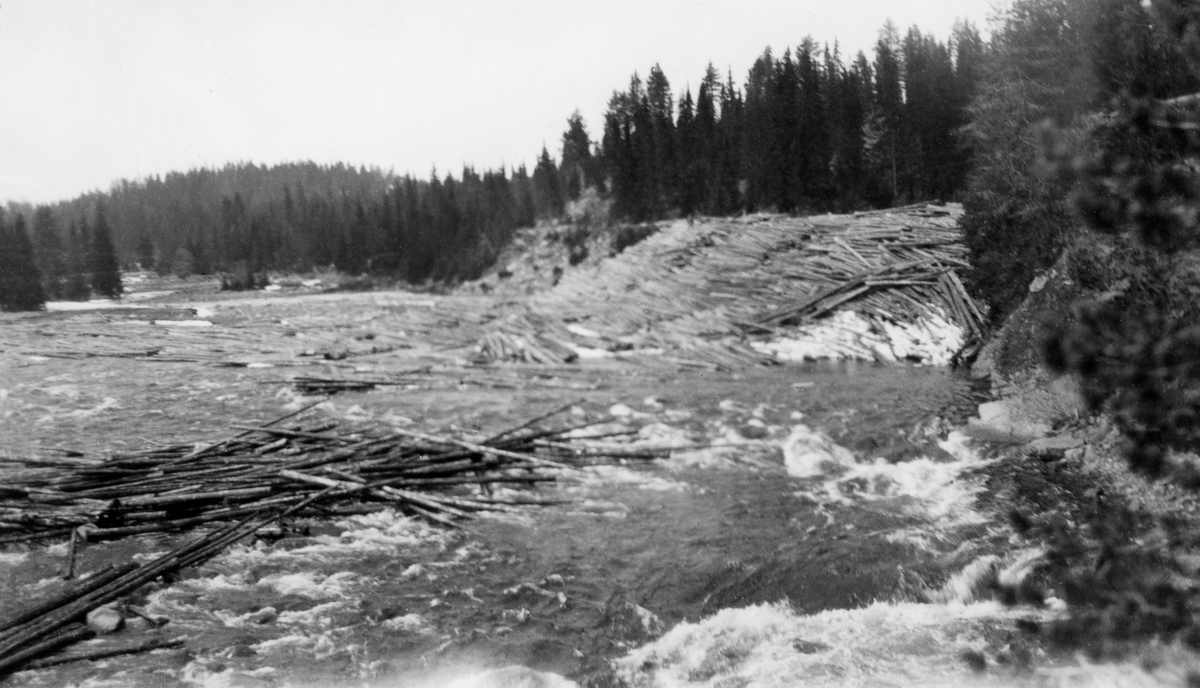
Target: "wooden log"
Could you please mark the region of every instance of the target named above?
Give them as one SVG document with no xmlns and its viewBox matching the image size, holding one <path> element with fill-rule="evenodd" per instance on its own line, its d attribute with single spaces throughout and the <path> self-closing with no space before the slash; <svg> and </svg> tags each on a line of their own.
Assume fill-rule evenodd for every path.
<svg viewBox="0 0 1200 688">
<path fill-rule="evenodd" d="M 91 661 L 132 654 L 138 654 L 155 650 L 183 647 L 185 640 L 181 638 L 173 639 L 164 639 L 154 638 L 130 647 L 103 649 L 32 661 L 23 666 L 22 670 L 38 670 L 78 661 Z"/>
<path fill-rule="evenodd" d="M 138 497 L 133 497 L 121 500 L 121 506 L 131 508 L 179 504 L 187 503 L 260 497 L 271 493 L 272 489 L 268 487 L 259 487 L 255 488 L 248 488 L 190 492 L 179 494 L 172 494 Z M 190 485 L 187 489 L 194 489 Z"/>
<path fill-rule="evenodd" d="M 121 565 L 110 565 L 77 582 L 59 595 L 22 612 L 12 618 L 0 623 L 0 640 L 6 637 L 9 630 L 47 613 L 79 597 L 87 594 L 130 572 L 138 566 L 135 562 Z"/>
<path fill-rule="evenodd" d="M 568 403 L 553 410 L 528 420 L 520 425 L 514 427 L 503 431 L 484 440 L 483 444 L 492 444 L 497 442 L 506 436 L 511 435 L 526 429 L 540 422 L 570 410 L 570 409 L 583 402 L 583 400 Z"/>
<path fill-rule="evenodd" d="M 569 466 L 527 455 L 511 452 L 506 450 L 473 443 L 452 438 L 441 438 L 417 432 L 397 429 L 394 433 L 433 443 L 456 445 L 483 454 L 487 454 L 524 461 L 555 468 L 569 469 Z"/>
<path fill-rule="evenodd" d="M 67 645 L 96 636 L 96 632 L 83 624 L 74 624 L 65 628 L 53 636 L 40 642 L 30 644 L 19 650 L 13 651 L 0 652 L 0 676 L 5 676 L 31 661 Z"/>
</svg>

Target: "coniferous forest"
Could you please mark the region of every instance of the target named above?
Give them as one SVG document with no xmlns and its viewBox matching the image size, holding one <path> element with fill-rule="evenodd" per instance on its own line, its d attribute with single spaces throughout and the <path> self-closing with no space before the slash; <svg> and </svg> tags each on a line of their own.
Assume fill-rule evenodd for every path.
<svg viewBox="0 0 1200 688">
<path fill-rule="evenodd" d="M 244 163 L 115 182 L 110 189 L 39 208 L 11 203 L 1 218 L 0 307 L 17 310 L 39 301 L 36 289 L 16 286 L 15 280 L 40 282 L 40 298 L 75 299 L 120 293 L 118 266 L 178 274 L 235 274 L 248 287 L 268 271 L 299 271 L 331 267 L 351 275 L 370 274 L 416 283 L 473 280 L 491 265 L 519 227 L 563 217 L 572 202 L 587 194 L 607 201 L 613 221 L 641 222 L 672 217 L 766 211 L 797 213 L 847 211 L 923 201 L 963 199 L 977 159 L 992 159 L 1012 147 L 1004 132 L 988 130 L 985 96 L 995 102 L 996 76 L 1006 60 L 1005 46 L 985 43 L 975 26 L 960 21 L 945 41 L 913 27 L 903 34 L 889 22 L 881 30 L 870 55 L 842 56 L 839 47 L 807 38 L 780 53 L 766 48 L 741 82 L 709 66 L 695 89 L 675 90 L 657 65 L 612 94 L 606 113 L 594 132 L 577 112 L 567 120 L 558 161 L 544 147 L 532 167 L 439 174 L 420 179 L 373 169 L 299 162 L 269 167 Z M 1133 0 L 1104 0 L 1106 19 L 1075 23 L 1095 39 L 1138 34 L 1140 5 Z M 1024 0 L 1012 11 L 1050 32 L 1081 0 Z M 1103 72 L 1111 83 L 1125 78 L 1146 52 L 1146 45 L 1114 40 Z M 1048 53 L 1043 69 L 1049 76 L 1073 74 Z M 35 260 L 19 270 L 10 266 L 23 261 L 31 246 Z M 1020 83 L 1037 83 L 1023 74 Z"/>
</svg>

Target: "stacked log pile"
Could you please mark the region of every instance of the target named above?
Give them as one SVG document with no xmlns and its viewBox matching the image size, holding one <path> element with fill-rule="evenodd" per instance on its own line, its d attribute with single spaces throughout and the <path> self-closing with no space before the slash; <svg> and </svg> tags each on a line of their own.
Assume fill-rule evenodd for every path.
<svg viewBox="0 0 1200 688">
<path fill-rule="evenodd" d="M 375 436 L 363 433 L 339 432 L 335 424 L 281 427 L 275 422 L 258 426 L 234 426 L 242 432 L 214 444 L 166 446 L 99 459 L 2 459 L 20 466 L 0 489 L 0 544 L 70 535 L 83 526 L 90 541 L 154 532 L 188 530 L 209 522 L 242 518 L 264 509 L 292 508 L 325 489 L 334 491 L 322 504 L 304 508 L 304 515 L 371 512 L 387 506 L 449 526 L 477 511 L 502 510 L 537 501 L 451 494 L 456 487 L 497 483 L 524 485 L 555 480 L 556 473 L 546 470 L 566 467 L 537 441 L 571 443 L 565 434 L 576 428 L 511 431 L 477 444 L 450 437 L 436 437 L 399 429 Z"/>
<path fill-rule="evenodd" d="M 569 333 L 558 323 L 526 314 L 508 318 L 483 335 L 478 345 L 474 360 L 481 363 L 504 361 L 549 364 L 554 365 L 574 362 L 580 357 L 564 340 L 570 340 Z"/>
<path fill-rule="evenodd" d="M 0 492 L 0 544 L 60 537 L 72 538 L 67 577 L 72 577 L 76 543 L 158 532 L 188 531 L 210 523 L 218 527 L 149 563 L 130 563 L 90 573 L 60 595 L 0 621 L 0 677 L 17 670 L 177 645 L 183 641 L 158 638 L 137 645 L 49 659 L 38 659 L 97 634 L 88 614 L 119 601 L 149 582 L 213 558 L 234 543 L 286 517 L 316 517 L 368 513 L 388 507 L 452 528 L 478 511 L 509 511 L 528 506 L 558 503 L 531 494 L 508 492 L 502 498 L 489 489 L 462 491 L 463 486 L 528 485 L 555 480 L 563 469 L 618 460 L 648 460 L 668 456 L 668 451 L 616 444 L 596 444 L 594 440 L 635 431 L 587 435 L 583 429 L 597 422 L 580 422 L 557 428 L 544 427 L 551 418 L 573 407 L 572 403 L 479 442 L 402 430 L 376 435 L 338 431 L 334 423 L 281 427 L 282 423 L 313 407 L 306 407 L 268 423 L 243 428 L 233 436 L 212 444 L 167 446 L 94 460 L 73 456 L 57 459 L 2 459 L 21 467 L 9 473 Z"/>
<path fill-rule="evenodd" d="M 305 302 L 271 302 L 265 306 L 222 306 L 221 317 L 215 320 L 144 320 L 145 309 L 81 311 L 5 323 L 0 335 L 0 353 L 60 359 L 117 358 L 148 363 L 192 363 L 220 367 L 270 367 L 323 365 L 331 361 L 353 360 L 392 354 L 410 359 L 430 355 L 431 350 L 462 347 L 478 335 L 477 325 L 487 320 L 487 306 L 474 300 L 440 297 L 452 301 L 444 307 L 435 299 L 416 300 L 400 292 L 389 297 L 379 296 L 374 301 L 344 313 Z M 427 347 L 417 354 L 411 351 L 415 343 Z"/>
<path fill-rule="evenodd" d="M 324 491 L 304 499 L 287 509 L 258 510 L 243 519 L 209 533 L 146 564 L 131 563 L 104 568 L 83 579 L 57 597 L 29 608 L 10 619 L 0 621 L 0 677 L 25 668 L 39 668 L 77 659 L 94 659 L 179 645 L 182 641 L 156 638 L 133 647 L 47 660 L 38 659 L 72 644 L 95 637 L 97 631 L 90 622 L 92 613 L 127 596 L 153 580 L 170 575 L 184 568 L 201 564 L 217 555 L 227 547 L 278 520 L 317 502 L 332 491 Z"/>
<path fill-rule="evenodd" d="M 673 324 L 667 330 L 696 335 L 727 332 L 730 322 L 750 322 L 808 300 L 821 293 L 870 278 L 877 288 L 870 295 L 861 292 L 836 305 L 855 302 L 855 307 L 898 317 L 915 316 L 932 307 L 952 305 L 936 288 L 938 276 L 967 266 L 967 251 L 958 228 L 961 206 L 922 207 L 849 215 L 800 218 L 765 216 L 693 224 L 679 223 L 626 251 L 619 260 L 609 260 L 591 274 L 569 273 L 557 288 L 536 301 L 538 306 L 589 320 L 589 326 L 607 331 L 630 332 L 649 325 Z M 963 325 L 976 324 L 978 313 L 966 311 Z M 629 302 L 631 307 L 605 308 L 605 304 Z"/>
<path fill-rule="evenodd" d="M 585 324 L 609 336 L 638 340 L 638 346 L 665 348 L 672 357 L 723 367 L 764 361 L 765 356 L 744 345 L 744 335 L 804 323 L 843 308 L 896 322 L 914 322 L 935 316 L 956 323 L 973 339 L 982 333 L 984 314 L 967 293 L 956 272 L 968 266 L 967 253 L 958 224 L 962 207 L 922 205 L 867 213 L 810 217 L 756 216 L 691 224 L 679 222 L 596 268 L 569 271 L 557 287 L 532 300 L 533 313 Z"/>
</svg>

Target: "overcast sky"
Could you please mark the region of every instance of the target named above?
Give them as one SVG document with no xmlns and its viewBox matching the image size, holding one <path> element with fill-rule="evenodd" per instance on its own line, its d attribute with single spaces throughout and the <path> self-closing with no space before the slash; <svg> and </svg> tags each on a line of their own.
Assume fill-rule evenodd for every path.
<svg viewBox="0 0 1200 688">
<path fill-rule="evenodd" d="M 695 89 L 709 60 L 741 85 L 753 60 L 769 44 L 778 54 L 810 35 L 820 42 L 840 41 L 847 62 L 858 49 L 869 53 L 883 22 L 890 17 L 902 32 L 913 24 L 945 41 L 956 18 L 969 19 L 983 31 L 994 0 L 737 0 L 733 1 L 559 0 L 231 0 L 227 1 L 81 0 L 0 0 L 0 200 L 52 201 L 107 187 L 115 180 L 241 161 L 272 163 L 301 160 L 363 164 L 426 177 L 432 167 L 458 176 L 465 162 L 479 169 L 534 162 L 544 143 L 557 158 L 567 116 L 579 108 L 595 141 L 601 137 L 602 116 L 613 89 L 624 89 L 635 69 L 643 77 L 657 61 L 678 97 L 689 84 Z"/>
</svg>

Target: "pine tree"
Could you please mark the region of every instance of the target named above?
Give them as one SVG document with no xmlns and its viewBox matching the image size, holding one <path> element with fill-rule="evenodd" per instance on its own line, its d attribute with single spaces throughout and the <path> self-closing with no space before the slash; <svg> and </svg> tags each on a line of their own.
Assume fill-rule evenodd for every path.
<svg viewBox="0 0 1200 688">
<path fill-rule="evenodd" d="M 695 127 L 691 140 L 696 168 L 689 176 L 689 182 L 699 185 L 690 192 L 696 210 L 711 213 L 725 212 L 713 200 L 719 196 L 718 179 L 721 164 L 722 142 L 718 140 L 719 133 L 716 103 L 717 93 L 721 87 L 718 73 L 711 63 L 706 68 L 705 76 L 702 80 L 694 108 Z"/>
<path fill-rule="evenodd" d="M 544 146 L 533 174 L 533 186 L 535 202 L 538 216 L 557 218 L 563 214 L 564 206 L 563 196 L 559 182 L 558 168 Z"/>
<path fill-rule="evenodd" d="M 779 196 L 780 179 L 777 174 L 776 162 L 777 142 L 775 108 L 775 59 L 768 47 L 750 68 L 745 87 L 743 143 L 741 154 L 744 167 L 741 173 L 747 181 L 747 206 L 751 209 L 764 209 L 775 203 Z"/>
<path fill-rule="evenodd" d="M 50 299 L 61 299 L 64 295 L 68 273 L 67 262 L 67 254 L 50 208 L 45 206 L 39 206 L 35 211 L 33 225 L 33 238 L 36 261 L 42 275 L 45 295 Z"/>
<path fill-rule="evenodd" d="M 118 298 L 123 292 L 119 262 L 112 242 L 110 230 L 102 207 L 97 209 L 93 234 L 91 258 L 91 287 L 94 292 L 108 298 Z"/>
<path fill-rule="evenodd" d="M 676 123 L 677 143 L 677 157 L 679 169 L 679 181 L 678 200 L 680 213 L 689 217 L 703 207 L 707 181 L 698 130 L 696 124 L 692 97 L 689 88 L 679 102 L 679 115 Z"/>
<path fill-rule="evenodd" d="M 800 206 L 824 208 L 834 193 L 829 173 L 830 159 L 832 155 L 831 134 L 828 127 L 826 110 L 828 97 L 825 80 L 837 76 L 823 73 L 821 63 L 817 57 L 817 44 L 810 38 L 806 38 L 796 50 L 796 69 L 799 86 L 799 113 L 798 176 L 800 184 L 796 201 Z M 830 64 L 830 71 L 836 69 Z"/>
<path fill-rule="evenodd" d="M 0 310 L 7 310 L 7 305 L 16 289 L 14 263 L 15 265 L 15 248 L 11 232 L 8 227 L 3 209 L 0 207 Z"/>
<path fill-rule="evenodd" d="M 155 259 L 155 246 L 148 231 L 143 230 L 138 236 L 137 247 L 137 251 L 139 267 L 143 270 L 152 270 L 156 264 Z"/>
<path fill-rule="evenodd" d="M 614 214 L 627 218 L 633 214 L 636 189 L 636 177 L 635 162 L 632 146 L 632 108 L 629 95 L 615 90 L 610 99 L 605 116 L 604 133 L 602 143 L 602 159 L 607 182 L 607 190 L 613 201 Z"/>
<path fill-rule="evenodd" d="M 45 300 L 40 273 L 36 265 L 33 247 L 27 231 L 24 216 L 18 214 L 12 227 L 0 227 L 0 309 L 11 311 L 31 311 L 44 309 Z"/>
<path fill-rule="evenodd" d="M 796 62 L 793 58 L 791 50 L 787 49 L 775 65 L 774 88 L 770 97 L 769 106 L 774 126 L 771 153 L 769 202 L 782 212 L 793 212 L 801 205 L 805 183 L 803 158 L 804 134 L 801 117 L 801 84 Z"/>
<path fill-rule="evenodd" d="M 78 301 L 87 300 L 90 295 L 90 289 L 88 285 L 86 262 L 87 253 L 85 240 L 77 230 L 76 225 L 72 222 L 69 229 L 67 252 L 67 277 L 63 295 L 65 299 Z"/>
<path fill-rule="evenodd" d="M 561 175 L 563 179 L 562 187 L 565 191 L 565 199 L 570 200 L 577 200 L 592 180 L 593 170 L 591 144 L 582 115 L 577 109 L 568 119 L 568 127 L 562 138 L 562 146 Z"/>
<path fill-rule="evenodd" d="M 674 102 L 668 79 L 657 63 L 651 69 L 646 84 L 646 101 L 650 125 L 651 155 L 648 172 L 650 181 L 647 187 L 649 196 L 648 213 L 649 217 L 658 217 L 675 201 L 679 184 L 677 169 L 676 135 L 674 121 Z"/>
<path fill-rule="evenodd" d="M 875 110 L 878 124 L 881 134 L 880 147 L 889 169 L 884 172 L 890 176 L 891 202 L 899 197 L 899 179 L 902 151 L 903 97 L 901 56 L 898 34 L 890 19 L 882 29 L 876 45 L 875 76 Z"/>
<path fill-rule="evenodd" d="M 513 175 L 512 185 L 515 198 L 515 222 L 517 227 L 532 227 L 536 221 L 536 213 L 532 190 L 532 184 L 526 168 L 523 163 Z"/>
<path fill-rule="evenodd" d="M 732 73 L 728 73 L 726 82 L 720 88 L 720 116 L 716 126 L 714 162 L 710 173 L 709 212 L 716 214 L 732 213 L 747 207 L 747 197 L 742 182 L 742 142 L 744 135 L 744 99 L 733 83 Z"/>
</svg>

